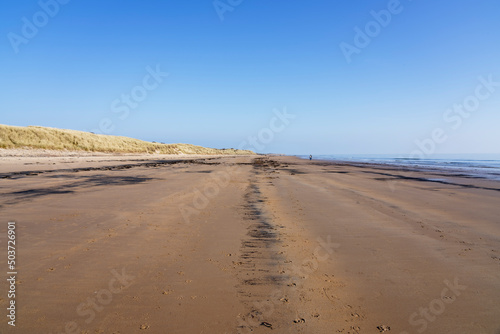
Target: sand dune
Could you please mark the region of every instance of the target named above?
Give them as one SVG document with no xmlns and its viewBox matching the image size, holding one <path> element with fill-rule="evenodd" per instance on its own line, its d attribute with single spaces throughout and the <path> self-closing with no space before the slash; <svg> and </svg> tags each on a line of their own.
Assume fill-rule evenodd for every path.
<svg viewBox="0 0 500 334">
<path fill-rule="evenodd" d="M 115 153 L 134 153 L 167 154 L 201 154 L 206 155 L 221 154 L 225 155 L 246 154 L 255 154 L 250 151 L 231 149 L 218 149 L 208 148 L 187 144 L 168 144 L 148 142 L 132 138 L 117 136 L 95 134 L 88 132 L 33 126 L 23 127 L 0 125 L 0 148 L 5 148 L 9 149 L 18 148 L 29 148 L 49 150 L 60 150 Z"/>
</svg>

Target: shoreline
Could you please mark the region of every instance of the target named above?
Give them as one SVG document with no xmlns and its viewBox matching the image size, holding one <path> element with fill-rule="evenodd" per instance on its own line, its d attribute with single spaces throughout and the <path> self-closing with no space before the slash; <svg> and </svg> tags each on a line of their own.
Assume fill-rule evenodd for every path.
<svg viewBox="0 0 500 334">
<path fill-rule="evenodd" d="M 500 168 L 496 167 L 480 166 L 475 167 L 455 166 L 437 165 L 439 164 L 431 165 L 416 165 L 400 163 L 375 161 L 369 162 L 364 161 L 333 159 L 313 159 L 313 161 L 322 162 L 328 162 L 336 164 L 342 164 L 356 166 L 379 167 L 383 169 L 394 169 L 406 172 L 423 173 L 428 173 L 430 174 L 435 173 L 439 176 L 444 176 L 441 174 L 445 173 L 453 177 L 465 177 L 490 180 L 495 181 L 500 181 Z M 308 160 L 307 158 L 303 158 L 299 156 L 293 156 L 303 160 Z"/>
</svg>

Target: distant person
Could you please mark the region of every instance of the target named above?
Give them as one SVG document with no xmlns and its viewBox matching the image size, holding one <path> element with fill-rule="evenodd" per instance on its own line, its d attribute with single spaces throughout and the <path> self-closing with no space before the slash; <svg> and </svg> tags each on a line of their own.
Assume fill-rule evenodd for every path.
<svg viewBox="0 0 500 334">
<path fill-rule="evenodd" d="M 312 155 L 311 156 L 310 154 L 309 159 L 312 160 Z"/>
</svg>

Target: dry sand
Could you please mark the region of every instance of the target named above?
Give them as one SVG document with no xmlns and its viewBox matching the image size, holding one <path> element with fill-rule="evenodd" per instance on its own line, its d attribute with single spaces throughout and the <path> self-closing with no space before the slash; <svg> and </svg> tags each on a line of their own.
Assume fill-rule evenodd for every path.
<svg viewBox="0 0 500 334">
<path fill-rule="evenodd" d="M 0 158 L 0 243 L 4 250 L 0 260 L 1 271 L 7 276 L 7 221 L 17 222 L 17 246 L 16 328 L 7 325 L 7 284 L 5 278 L 0 285 L 0 307 L 3 311 L 0 333 L 380 333 L 500 333 L 500 182 L 443 173 L 406 171 L 386 166 L 337 164 L 304 161 L 290 157 L 178 157 L 112 157 Z"/>
</svg>

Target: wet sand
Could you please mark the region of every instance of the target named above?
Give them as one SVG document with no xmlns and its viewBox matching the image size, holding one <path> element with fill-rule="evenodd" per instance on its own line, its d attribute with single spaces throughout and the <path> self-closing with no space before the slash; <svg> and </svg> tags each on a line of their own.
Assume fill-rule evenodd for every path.
<svg viewBox="0 0 500 334">
<path fill-rule="evenodd" d="M 399 333 L 500 333 L 500 182 L 437 171 L 415 171 L 380 165 L 310 162 L 291 157 L 141 157 L 93 157 L 0 158 L 0 243 L 4 249 L 0 267 L 7 277 L 7 221 L 16 221 L 17 243 L 16 328 L 6 325 L 8 283 L 3 278 L 0 287 L 0 307 L 3 311 L 0 333 Z"/>
</svg>

